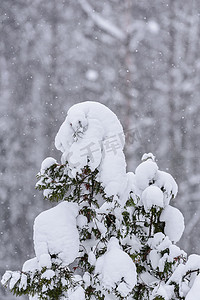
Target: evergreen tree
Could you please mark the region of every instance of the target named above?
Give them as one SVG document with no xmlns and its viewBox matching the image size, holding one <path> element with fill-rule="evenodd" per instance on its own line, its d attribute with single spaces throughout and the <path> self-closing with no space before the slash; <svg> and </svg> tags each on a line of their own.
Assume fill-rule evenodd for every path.
<svg viewBox="0 0 200 300">
<path fill-rule="evenodd" d="M 43 212 L 35 219 L 34 228 L 34 245 L 36 257 L 25 262 L 21 271 L 6 271 L 2 279 L 2 284 L 10 289 L 16 296 L 29 295 L 30 299 L 53 300 L 75 299 L 79 300 L 92 299 L 142 299 L 162 300 L 177 299 L 194 299 L 199 296 L 200 270 L 200 257 L 196 255 L 187 256 L 175 243 L 180 239 L 184 229 L 184 221 L 181 212 L 169 204 L 171 199 L 175 198 L 178 190 L 176 182 L 170 174 L 159 170 L 154 156 L 150 153 L 143 155 L 141 164 L 136 168 L 135 173 L 126 173 L 126 165 L 123 150 L 125 139 L 121 125 L 114 113 L 100 103 L 90 102 L 83 102 L 72 107 L 69 111 L 66 119 L 60 128 L 55 140 L 56 148 L 62 151 L 61 164 L 51 157 L 46 158 L 43 162 L 38 177 L 36 188 L 43 191 L 44 198 L 52 202 L 59 203 L 52 208 Z"/>
</svg>

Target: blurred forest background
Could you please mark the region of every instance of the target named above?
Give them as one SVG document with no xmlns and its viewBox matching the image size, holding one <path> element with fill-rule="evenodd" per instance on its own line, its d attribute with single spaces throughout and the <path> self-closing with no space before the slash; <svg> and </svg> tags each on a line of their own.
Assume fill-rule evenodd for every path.
<svg viewBox="0 0 200 300">
<path fill-rule="evenodd" d="M 19 270 L 23 262 L 33 256 L 32 226 L 35 216 L 50 205 L 42 200 L 42 194 L 34 190 L 36 175 L 45 156 L 52 156 L 59 159 L 60 155 L 54 146 L 54 138 L 70 106 L 78 102 L 88 100 L 99 101 L 113 110 L 121 120 L 127 137 L 126 150 L 128 169 L 134 171 L 144 152 L 153 152 L 161 169 L 172 173 L 179 185 L 179 193 L 177 198 L 172 204 L 180 209 L 184 215 L 186 226 L 184 235 L 179 245 L 189 253 L 200 253 L 200 84 L 200 0 L 111 0 L 107 1 L 87 0 L 17 0 L 1 0 L 0 5 L 0 163 L 0 269 L 1 276 L 6 269 Z M 14 300 L 14 296 L 6 295 L 3 287 L 0 291 L 0 298 Z"/>
</svg>

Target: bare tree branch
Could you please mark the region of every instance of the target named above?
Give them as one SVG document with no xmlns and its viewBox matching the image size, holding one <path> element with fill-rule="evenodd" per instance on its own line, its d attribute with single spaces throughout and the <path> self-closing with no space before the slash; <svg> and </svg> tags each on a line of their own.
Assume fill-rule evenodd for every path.
<svg viewBox="0 0 200 300">
<path fill-rule="evenodd" d="M 119 28 L 118 27 L 107 20 L 103 18 L 103 17 L 93 10 L 89 3 L 85 0 L 78 0 L 83 10 L 93 21 L 97 26 L 117 39 L 118 39 L 121 41 L 125 41 L 126 37 L 126 34 Z"/>
</svg>

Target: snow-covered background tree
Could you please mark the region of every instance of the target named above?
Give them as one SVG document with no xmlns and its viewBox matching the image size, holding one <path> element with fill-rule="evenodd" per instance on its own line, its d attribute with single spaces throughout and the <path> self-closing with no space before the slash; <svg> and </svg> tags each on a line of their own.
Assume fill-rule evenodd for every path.
<svg viewBox="0 0 200 300">
<path fill-rule="evenodd" d="M 18 269 L 18 265 L 34 255 L 32 248 L 32 224 L 37 214 L 50 206 L 48 202 L 39 201 L 40 193 L 34 189 L 36 173 L 42 160 L 49 155 L 59 160 L 59 152 L 55 150 L 53 143 L 54 137 L 70 106 L 85 99 L 91 100 L 95 99 L 111 108 L 121 120 L 125 133 L 136 128 L 141 138 L 133 143 L 126 143 L 125 151 L 127 166 L 127 170 L 134 170 L 144 152 L 153 152 L 159 161 L 159 167 L 165 171 L 170 170 L 179 185 L 179 193 L 173 204 L 180 209 L 184 216 L 186 228 L 179 244 L 187 253 L 200 253 L 200 204 L 199 200 L 200 188 L 200 162 L 199 158 L 200 146 L 199 116 L 200 112 L 200 0 L 175 0 L 140 1 L 122 0 L 99 1 L 95 0 L 62 1 L 52 0 L 17 1 L 9 0 L 0 0 L 0 34 L 1 38 L 0 49 L 0 207 L 0 275 L 7 269 Z M 15 300 L 11 294 L 5 294 L 5 289 L 0 288 L 0 299 Z"/>
<path fill-rule="evenodd" d="M 42 163 L 36 188 L 43 191 L 44 198 L 56 204 L 52 208 L 42 212 L 36 218 L 34 224 L 34 243 L 35 257 L 26 261 L 23 266 L 21 271 L 6 271 L 1 282 L 17 296 L 28 295 L 31 300 L 64 300 L 111 299 L 162 300 L 182 299 L 191 300 L 198 299 L 200 291 L 200 256 L 193 254 L 187 258 L 187 254 L 176 245 L 184 232 L 184 221 L 182 213 L 170 203 L 176 197 L 178 189 L 176 182 L 170 174 L 159 170 L 153 154 L 143 154 L 142 161 L 134 172 L 126 172 L 126 163 L 123 151 L 125 138 L 121 124 L 115 114 L 102 104 L 95 102 L 84 102 L 71 107 L 55 138 L 55 147 L 62 152 L 61 164 L 51 157 L 46 158 Z"/>
</svg>

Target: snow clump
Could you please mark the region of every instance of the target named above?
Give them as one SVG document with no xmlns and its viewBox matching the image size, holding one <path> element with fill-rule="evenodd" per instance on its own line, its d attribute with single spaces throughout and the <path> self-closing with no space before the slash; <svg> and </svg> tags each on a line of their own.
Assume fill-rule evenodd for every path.
<svg viewBox="0 0 200 300">
<path fill-rule="evenodd" d="M 104 105 L 96 102 L 87 101 L 75 105 L 70 108 L 67 115 L 56 136 L 55 141 L 55 147 L 63 153 L 61 161 L 64 163 L 68 162 L 72 177 L 75 177 L 77 173 L 80 173 L 82 168 L 87 165 L 94 171 L 97 167 L 99 171 L 99 178 L 105 189 L 107 196 L 111 196 L 117 194 L 122 197 L 127 186 L 126 163 L 123 151 L 125 140 L 125 138 L 121 124 L 115 114 Z"/>
<path fill-rule="evenodd" d="M 164 231 L 166 235 L 170 238 L 171 241 L 176 243 L 177 242 L 179 241 L 184 231 L 185 226 L 184 223 L 184 218 L 181 212 L 176 208 L 171 206 L 172 205 L 167 205 L 162 212 L 160 217 L 160 221 L 165 223 Z"/>
<path fill-rule="evenodd" d="M 127 254 L 120 248 L 118 240 L 112 236 L 108 244 L 107 252 L 103 255 L 97 259 L 95 270 L 95 273 L 98 274 L 103 287 L 109 291 L 110 291 L 116 287 L 116 283 L 118 285 L 117 290 L 122 297 L 126 297 L 131 291 L 134 287 L 137 282 L 137 276 L 136 267 L 133 261 L 128 254 Z"/>
<path fill-rule="evenodd" d="M 151 209 L 152 206 L 164 207 L 163 198 L 163 193 L 157 186 L 151 185 L 150 184 L 142 193 L 142 197 L 141 195 L 142 202 L 144 206 L 144 208 L 146 212 Z"/>
<path fill-rule="evenodd" d="M 44 267 L 51 268 L 51 259 L 50 255 L 58 255 L 58 257 L 62 262 L 62 264 L 67 266 L 74 261 L 78 254 L 79 250 L 79 236 L 78 231 L 76 225 L 76 218 L 78 214 L 78 205 L 74 203 L 66 202 L 62 202 L 56 206 L 43 212 L 36 217 L 34 225 L 34 245 L 36 256 L 38 260 L 40 268 Z"/>
<path fill-rule="evenodd" d="M 50 157 L 46 157 L 48 158 L 44 159 L 41 165 L 41 168 L 40 173 L 43 175 L 47 169 L 51 167 L 52 165 L 57 164 L 57 162 L 54 158 Z"/>
<path fill-rule="evenodd" d="M 158 167 L 155 161 L 154 162 L 154 157 L 153 155 L 148 157 L 144 156 L 142 157 L 146 159 L 137 167 L 135 171 L 136 181 L 136 186 L 142 191 L 152 184 L 155 183 L 156 178 L 158 169 Z"/>
</svg>

